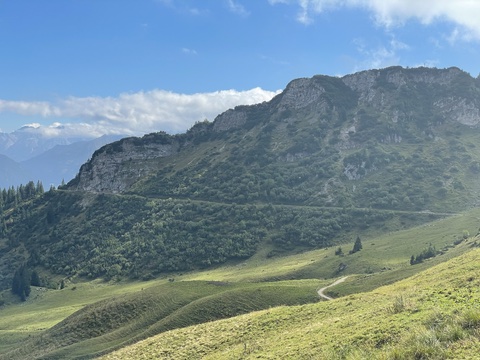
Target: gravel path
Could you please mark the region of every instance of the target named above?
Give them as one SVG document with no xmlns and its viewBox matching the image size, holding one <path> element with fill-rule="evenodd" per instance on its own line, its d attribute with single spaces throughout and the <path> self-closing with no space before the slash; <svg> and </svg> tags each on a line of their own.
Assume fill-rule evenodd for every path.
<svg viewBox="0 0 480 360">
<path fill-rule="evenodd" d="M 346 276 L 337 280 L 333 283 L 329 285 L 318 290 L 318 295 L 322 298 L 326 300 L 333 300 L 333 298 L 328 296 L 324 294 L 325 290 L 336 285 L 345 281 L 348 277 L 349 276 Z"/>
</svg>

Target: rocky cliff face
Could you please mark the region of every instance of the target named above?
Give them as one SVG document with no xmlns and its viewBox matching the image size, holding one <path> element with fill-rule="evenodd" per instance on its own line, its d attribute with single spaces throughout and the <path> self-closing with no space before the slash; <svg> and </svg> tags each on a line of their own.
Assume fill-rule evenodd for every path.
<svg viewBox="0 0 480 360">
<path fill-rule="evenodd" d="M 247 119 L 247 113 L 244 108 L 243 110 L 240 106 L 235 109 L 230 109 L 223 113 L 218 116 L 215 120 L 213 128 L 213 131 L 217 132 L 221 132 L 228 131 L 234 129 L 240 128 L 246 123 Z"/>
<path fill-rule="evenodd" d="M 278 107 L 279 111 L 290 110 L 297 110 L 318 102 L 326 91 L 314 78 L 310 79 L 302 78 L 290 82 L 281 97 Z"/>
<path fill-rule="evenodd" d="M 439 100 L 434 103 L 434 105 L 445 118 L 449 118 L 457 122 L 468 126 L 477 127 L 480 123 L 480 110 L 478 104 L 478 102 L 470 101 L 464 98 L 455 96 L 451 96 Z"/>
<path fill-rule="evenodd" d="M 71 186 L 78 190 L 97 192 L 120 193 L 126 190 L 139 179 L 148 175 L 157 168 L 148 164 L 147 160 L 171 156 L 177 152 L 179 148 L 179 143 L 165 134 L 164 141 L 159 142 L 151 141 L 141 141 L 141 139 L 131 138 L 124 139 L 118 142 L 109 145 L 95 152 L 91 160 L 81 167 L 80 171 L 76 179 L 72 181 Z"/>
<path fill-rule="evenodd" d="M 417 69 L 405 69 L 401 67 L 392 67 L 387 69 L 375 70 L 368 70 L 342 77 L 342 81 L 348 86 L 359 93 L 362 101 L 367 101 L 380 89 L 379 82 L 391 85 L 390 90 L 395 89 L 411 84 L 419 84 L 438 85 L 445 86 L 451 84 L 456 78 L 469 75 L 459 69 L 454 67 L 446 69 L 416 68 Z"/>
</svg>

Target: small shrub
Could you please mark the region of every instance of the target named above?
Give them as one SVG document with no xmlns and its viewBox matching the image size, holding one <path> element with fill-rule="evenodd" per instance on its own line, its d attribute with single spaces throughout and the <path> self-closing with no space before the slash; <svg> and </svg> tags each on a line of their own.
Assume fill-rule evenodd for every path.
<svg viewBox="0 0 480 360">
<path fill-rule="evenodd" d="M 428 248 L 423 250 L 422 253 L 421 253 L 416 256 L 412 256 L 410 260 L 410 264 L 412 265 L 420 263 L 427 259 L 435 257 L 438 253 L 434 246 L 431 243 Z"/>
<path fill-rule="evenodd" d="M 453 322 L 453 323 L 445 325 L 445 326 L 436 330 L 436 337 L 443 343 L 448 343 L 457 341 L 461 340 L 465 338 L 467 334 L 466 333 L 462 327 L 457 324 Z"/>
<path fill-rule="evenodd" d="M 400 313 L 404 311 L 406 307 L 405 299 L 404 299 L 403 295 L 400 295 L 396 297 L 393 303 L 391 310 L 394 314 Z"/>
<path fill-rule="evenodd" d="M 464 329 L 474 329 L 480 327 L 480 311 L 477 309 L 469 309 L 463 313 L 461 318 L 460 321 L 461 324 Z"/>
<path fill-rule="evenodd" d="M 388 357 L 389 359 L 400 360 L 423 359 L 445 359 L 445 350 L 438 338 L 434 330 L 428 330 L 424 328 L 415 331 L 414 333 L 392 350 Z"/>
</svg>

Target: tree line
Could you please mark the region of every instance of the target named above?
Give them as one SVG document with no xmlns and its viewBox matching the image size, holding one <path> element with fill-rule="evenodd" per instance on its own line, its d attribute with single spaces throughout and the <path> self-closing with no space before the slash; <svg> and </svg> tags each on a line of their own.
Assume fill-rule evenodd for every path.
<svg viewBox="0 0 480 360">
<path fill-rule="evenodd" d="M 44 193 L 44 189 L 43 185 L 41 181 L 37 181 L 37 183 L 30 181 L 26 185 L 20 184 L 22 185 L 16 187 L 12 186 L 7 189 L 5 188 L 0 191 L 0 210 L 7 209 L 15 206 L 19 204 L 20 202 L 31 199 L 35 197 Z"/>
</svg>

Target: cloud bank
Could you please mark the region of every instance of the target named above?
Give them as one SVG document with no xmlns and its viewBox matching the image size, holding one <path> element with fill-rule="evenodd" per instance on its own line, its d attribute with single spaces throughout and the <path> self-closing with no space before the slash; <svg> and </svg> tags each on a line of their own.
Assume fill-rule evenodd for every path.
<svg viewBox="0 0 480 360">
<path fill-rule="evenodd" d="M 271 5 L 280 4 L 296 4 L 299 8 L 297 15 L 297 20 L 307 25 L 313 22 L 315 15 L 329 10 L 334 10 L 345 7 L 366 9 L 372 13 L 377 23 L 388 28 L 402 25 L 407 21 L 411 19 L 415 19 L 426 25 L 433 23 L 435 21 L 446 21 L 451 22 L 454 26 L 452 34 L 456 39 L 460 39 L 465 41 L 480 40 L 480 1 L 464 0 L 373 0 L 268 0 Z"/>
<path fill-rule="evenodd" d="M 172 133 L 185 131 L 197 121 L 212 120 L 219 114 L 238 105 L 249 105 L 267 101 L 281 91 L 268 91 L 257 87 L 248 91 L 225 90 L 208 93 L 182 94 L 161 90 L 133 93 L 124 93 L 116 97 L 70 97 L 53 103 L 41 101 L 35 102 L 0 100 L 0 112 L 4 112 L 33 117 L 37 116 L 46 119 L 52 119 L 52 124 L 48 126 L 41 126 L 35 123 L 27 125 L 34 131 L 38 131 L 50 136 L 77 136 L 96 137 L 106 134 L 138 135 L 162 130 Z M 61 124 L 62 119 L 72 119 Z"/>
</svg>

